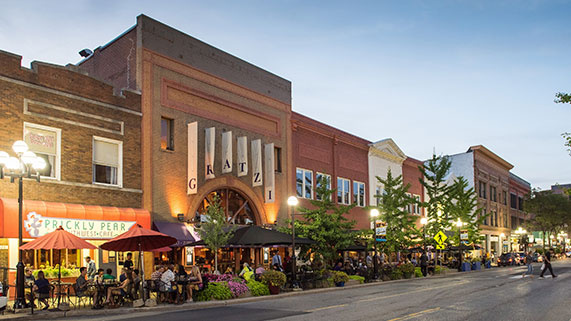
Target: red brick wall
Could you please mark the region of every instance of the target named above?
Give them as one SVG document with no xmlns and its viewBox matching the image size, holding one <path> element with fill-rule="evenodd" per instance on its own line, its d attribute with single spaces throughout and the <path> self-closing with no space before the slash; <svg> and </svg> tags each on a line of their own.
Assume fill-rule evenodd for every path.
<svg viewBox="0 0 571 321">
<path fill-rule="evenodd" d="M 141 204 L 140 155 L 140 95 L 126 91 L 123 97 L 114 95 L 114 87 L 64 67 L 42 63 L 34 63 L 31 70 L 20 67 L 21 57 L 0 51 L 0 129 L 0 149 L 14 156 L 11 147 L 14 141 L 23 139 L 23 127 L 25 122 L 61 129 L 61 181 L 44 179 L 39 183 L 27 179 L 24 184 L 24 199 L 96 205 L 140 208 Z M 92 182 L 92 144 L 93 135 L 123 141 L 123 188 L 95 186 Z M 18 189 L 16 184 L 10 183 L 8 179 L 0 180 L 0 197 L 17 198 Z M 124 134 L 107 132 L 101 128 L 120 132 L 120 121 L 124 122 Z M 24 113 L 24 100 L 31 102 L 28 106 L 32 114 Z"/>
<path fill-rule="evenodd" d="M 365 206 L 368 206 L 368 146 L 370 142 L 321 123 L 297 113 L 292 113 L 292 123 L 293 173 L 292 181 L 295 187 L 295 168 L 301 168 L 313 171 L 315 188 L 316 173 L 320 172 L 331 175 L 332 189 L 336 189 L 337 176 L 351 180 L 351 198 L 353 191 L 353 181 L 365 183 Z M 368 211 L 360 207 L 354 207 L 346 218 L 357 221 L 355 229 L 370 229 L 370 223 Z M 311 207 L 310 201 L 300 198 L 300 207 Z M 334 200 L 338 198 L 335 193 Z"/>
</svg>

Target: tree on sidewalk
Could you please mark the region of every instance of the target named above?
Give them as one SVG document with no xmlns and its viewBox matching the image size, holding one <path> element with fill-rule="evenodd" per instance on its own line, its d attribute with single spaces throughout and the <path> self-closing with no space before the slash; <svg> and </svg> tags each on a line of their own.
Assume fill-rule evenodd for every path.
<svg viewBox="0 0 571 321">
<path fill-rule="evenodd" d="M 377 181 L 383 185 L 383 193 L 375 196 L 379 199 L 377 208 L 380 214 L 380 220 L 387 224 L 386 237 L 387 242 L 383 242 L 383 248 L 390 253 L 396 253 L 408 248 L 413 245 L 415 239 L 420 235 L 420 231 L 416 227 L 415 222 L 417 217 L 408 210 L 415 201 L 412 197 L 407 194 L 411 184 L 403 185 L 402 174 L 397 177 L 393 177 L 390 168 L 387 173 L 387 178 L 383 179 L 377 176 Z"/>
<path fill-rule="evenodd" d="M 560 93 L 556 93 L 556 97 L 555 102 L 558 103 L 564 103 L 571 104 L 571 94 L 558 92 Z M 568 147 L 569 148 L 568 150 L 571 156 L 571 133 L 567 132 L 562 134 L 561 134 L 565 141 L 564 145 Z"/>
<path fill-rule="evenodd" d="M 355 204 L 347 206 L 334 203 L 332 197 L 334 190 L 329 189 L 330 183 L 326 177 L 322 177 L 317 183 L 315 191 L 317 196 L 315 200 L 310 201 L 312 208 L 297 208 L 302 219 L 296 219 L 295 224 L 296 236 L 305 237 L 316 242 L 307 246 L 308 250 L 315 254 L 317 258 L 321 258 L 326 265 L 332 268 L 338 256 L 338 250 L 346 248 L 354 244 L 356 239 L 357 233 L 353 230 L 356 223 L 354 220 L 349 220 L 346 216 Z M 290 225 L 292 221 L 288 219 L 285 226 L 279 228 L 280 231 L 291 234 Z"/>
<path fill-rule="evenodd" d="M 541 191 L 534 189 L 526 198 L 524 202 L 524 208 L 526 212 L 534 214 L 534 218 L 529 224 L 532 229 L 538 231 L 542 231 L 543 245 L 543 249 L 545 252 L 546 238 L 551 242 L 549 235 L 556 235 L 562 230 L 571 225 L 571 201 L 565 195 L 554 194 L 549 191 Z"/>
<path fill-rule="evenodd" d="M 481 208 L 478 208 L 477 195 L 473 187 L 468 188 L 469 185 L 467 179 L 463 177 L 457 177 L 450 189 L 452 203 L 449 207 L 450 218 L 454 221 L 459 221 L 463 222 L 462 230 L 466 230 L 468 233 L 468 243 L 479 243 L 482 239 L 480 231 L 480 226 L 487 217 Z M 455 241 L 460 246 L 460 235 L 456 235 Z"/>
<path fill-rule="evenodd" d="M 447 156 L 437 156 L 433 154 L 432 158 L 419 167 L 423 177 L 419 179 L 426 192 L 427 200 L 421 204 L 425 208 L 428 221 L 426 228 L 427 234 L 434 236 L 440 231 L 450 229 L 452 226 L 450 214 L 452 205 L 453 193 L 453 187 L 447 183 L 448 174 L 451 166 L 451 162 Z"/>
<path fill-rule="evenodd" d="M 201 238 L 204 242 L 207 248 L 213 252 L 215 259 L 215 271 L 218 271 L 218 250 L 222 247 L 227 245 L 234 232 L 233 226 L 229 224 L 225 214 L 224 208 L 220 204 L 220 197 L 215 194 L 207 208 L 205 215 L 207 218 L 206 222 L 201 223 L 201 226 L 197 230 Z"/>
</svg>

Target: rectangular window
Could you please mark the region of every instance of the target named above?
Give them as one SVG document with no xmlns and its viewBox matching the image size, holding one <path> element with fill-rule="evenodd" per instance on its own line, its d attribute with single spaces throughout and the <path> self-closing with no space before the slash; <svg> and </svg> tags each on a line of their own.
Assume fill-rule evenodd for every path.
<svg viewBox="0 0 571 321">
<path fill-rule="evenodd" d="M 322 200 L 321 195 L 319 195 L 317 191 L 321 186 L 322 180 L 325 179 L 326 181 L 326 188 L 327 190 L 331 190 L 331 177 L 330 175 L 318 172 L 316 174 L 316 194 L 315 196 L 317 200 Z"/>
<path fill-rule="evenodd" d="M 174 150 L 174 121 L 175 120 L 162 117 L 161 120 L 161 149 L 166 150 Z"/>
<path fill-rule="evenodd" d="M 412 204 L 407 204 L 406 209 L 405 207 L 405 212 L 409 213 L 413 213 L 413 209 Z M 406 195 L 408 198 L 412 198 L 412 195 L 410 193 L 406 193 Z"/>
<path fill-rule="evenodd" d="M 479 197 L 486 199 L 486 183 L 480 181 L 479 184 Z"/>
<path fill-rule="evenodd" d="M 281 152 L 281 148 L 279 147 L 274 147 L 274 162 L 275 172 L 277 173 L 281 173 L 282 171 L 282 165 Z"/>
<path fill-rule="evenodd" d="M 507 193 L 506 191 L 502 191 L 503 205 L 507 205 Z"/>
<path fill-rule="evenodd" d="M 61 129 L 24 122 L 24 140 L 27 144 L 30 151 L 34 152 L 39 157 L 43 158 L 46 164 L 43 170 L 39 171 L 42 178 L 52 178 L 60 180 L 61 176 L 60 170 L 61 158 Z"/>
<path fill-rule="evenodd" d="M 490 200 L 494 202 L 497 202 L 497 198 L 496 187 L 492 186 L 490 186 Z"/>
<path fill-rule="evenodd" d="M 510 194 L 510 207 L 513 209 L 517 209 L 517 196 L 515 194 L 511 193 Z"/>
<path fill-rule="evenodd" d="M 297 168 L 296 171 L 296 188 L 297 196 L 303 198 L 312 199 L 313 181 L 313 171 Z"/>
<path fill-rule="evenodd" d="M 523 197 L 518 197 L 518 207 L 519 205 L 518 209 L 522 211 L 523 211 Z"/>
<path fill-rule="evenodd" d="M 341 178 L 337 178 L 337 201 L 338 203 L 347 205 L 350 204 L 350 181 L 347 179 Z"/>
<path fill-rule="evenodd" d="M 421 213 L 420 196 L 421 195 L 413 195 L 413 197 L 415 201 L 415 203 L 413 203 L 413 214 L 420 215 Z"/>
<path fill-rule="evenodd" d="M 491 211 L 490 214 L 490 226 L 496 226 L 494 225 L 495 215 L 495 211 Z"/>
<path fill-rule="evenodd" d="M 365 205 L 365 184 L 360 182 L 354 181 L 353 184 L 353 200 L 356 205 L 360 207 L 364 207 Z"/>
<path fill-rule="evenodd" d="M 93 182 L 103 184 L 122 186 L 122 142 L 110 139 L 93 136 Z"/>
</svg>

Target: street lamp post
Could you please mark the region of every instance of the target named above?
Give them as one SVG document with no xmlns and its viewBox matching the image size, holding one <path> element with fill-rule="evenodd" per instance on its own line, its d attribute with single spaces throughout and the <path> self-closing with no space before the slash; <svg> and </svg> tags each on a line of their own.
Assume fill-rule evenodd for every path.
<svg viewBox="0 0 571 321">
<path fill-rule="evenodd" d="M 523 243 L 524 247 L 524 251 L 527 255 L 527 245 L 528 241 L 527 236 L 527 232 L 526 230 L 521 228 L 522 227 L 518 227 L 518 229 L 514 232 L 519 235 L 520 235 L 520 242 Z"/>
<path fill-rule="evenodd" d="M 28 145 L 23 141 L 19 140 L 13 144 L 12 148 L 18 157 L 10 157 L 8 152 L 0 151 L 0 179 L 4 179 L 4 176 L 9 177 L 12 184 L 18 178 L 18 201 L 19 209 L 18 216 L 19 220 L 18 247 L 18 255 L 16 287 L 17 292 L 14 304 L 15 309 L 20 309 L 25 307 L 24 290 L 24 265 L 22 261 L 22 250 L 19 249 L 22 245 L 23 209 L 23 178 L 36 179 L 39 183 L 40 179 L 40 175 L 39 171 L 44 168 L 46 164 L 44 159 L 35 155 L 36 154 L 28 150 Z"/>
<path fill-rule="evenodd" d="M 456 221 L 456 225 L 458 228 L 459 246 L 459 264 L 458 271 L 461 272 L 462 270 L 462 263 L 463 255 L 462 251 L 461 232 L 461 228 L 463 225 L 463 223 L 459 218 L 457 222 Z"/>
<path fill-rule="evenodd" d="M 296 262 L 295 245 L 295 208 L 298 204 L 299 203 L 298 199 L 294 196 L 290 196 L 287 201 L 287 202 L 291 209 L 291 214 L 292 236 L 292 286 L 293 288 L 297 288 Z"/>
<path fill-rule="evenodd" d="M 370 215 L 373 221 L 373 225 L 374 253 L 373 258 L 374 274 L 373 278 L 377 278 L 378 272 L 377 252 L 377 248 L 376 227 L 376 219 L 380 214 L 378 210 L 379 209 L 374 208 L 370 210 Z"/>
<path fill-rule="evenodd" d="M 426 253 L 426 226 L 428 222 L 428 219 L 426 217 L 422 217 L 420 221 L 421 225 L 423 225 L 423 248 Z"/>
</svg>

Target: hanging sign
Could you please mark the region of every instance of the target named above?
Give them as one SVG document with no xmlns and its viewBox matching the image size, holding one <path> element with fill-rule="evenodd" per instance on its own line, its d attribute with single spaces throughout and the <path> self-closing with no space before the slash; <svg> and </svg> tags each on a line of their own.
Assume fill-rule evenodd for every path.
<svg viewBox="0 0 571 321">
<path fill-rule="evenodd" d="M 231 173 L 232 171 L 232 164 L 233 160 L 232 153 L 232 134 L 231 130 L 226 132 L 222 133 L 222 173 Z"/>
<path fill-rule="evenodd" d="M 187 194 L 189 195 L 197 193 L 197 184 L 198 174 L 197 170 L 198 154 L 198 126 L 197 122 L 193 122 L 188 124 L 187 125 L 188 146 L 187 173 Z"/>
<path fill-rule="evenodd" d="M 205 128 L 205 179 L 210 179 L 215 178 L 214 170 L 215 150 L 215 127 Z"/>
<path fill-rule="evenodd" d="M 254 187 L 263 185 L 262 170 L 262 162 L 261 145 L 261 141 L 262 140 L 259 139 L 251 141 L 252 165 L 252 186 Z"/>
<path fill-rule="evenodd" d="M 237 175 L 238 177 L 245 176 L 248 174 L 248 159 L 247 138 L 246 136 L 242 136 L 237 138 Z"/>
<path fill-rule="evenodd" d="M 265 167 L 264 165 L 265 173 L 265 203 L 273 203 L 275 198 L 275 180 L 274 146 L 273 142 L 269 144 L 265 144 L 264 149 L 264 153 Z"/>
<path fill-rule="evenodd" d="M 375 222 L 375 240 L 378 242 L 386 242 L 386 235 L 387 225 L 383 222 L 378 220 L 376 221 Z"/>
</svg>

